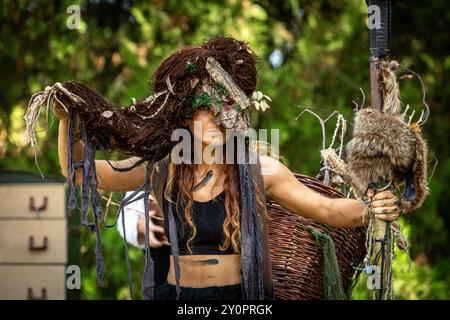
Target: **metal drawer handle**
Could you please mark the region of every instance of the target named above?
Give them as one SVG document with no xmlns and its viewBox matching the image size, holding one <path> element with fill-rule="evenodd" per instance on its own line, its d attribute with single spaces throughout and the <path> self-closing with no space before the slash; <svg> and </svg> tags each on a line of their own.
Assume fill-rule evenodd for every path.
<svg viewBox="0 0 450 320">
<path fill-rule="evenodd" d="M 29 238 L 29 250 L 32 251 L 43 251 L 47 250 L 48 246 L 48 239 L 45 235 L 43 239 L 43 244 L 40 246 L 36 246 L 34 242 L 34 238 L 35 237 L 31 236 Z"/>
<path fill-rule="evenodd" d="M 36 208 L 34 198 L 32 195 L 30 198 L 29 204 L 29 208 L 31 211 L 38 212 L 43 211 L 47 209 L 48 199 L 48 198 L 46 195 L 43 200 L 43 204 L 39 207 Z"/>
<path fill-rule="evenodd" d="M 47 298 L 47 291 L 45 287 L 43 288 L 41 288 L 41 296 L 34 296 L 33 293 L 33 289 L 29 287 L 28 288 L 27 299 L 30 300 L 46 300 Z"/>
</svg>

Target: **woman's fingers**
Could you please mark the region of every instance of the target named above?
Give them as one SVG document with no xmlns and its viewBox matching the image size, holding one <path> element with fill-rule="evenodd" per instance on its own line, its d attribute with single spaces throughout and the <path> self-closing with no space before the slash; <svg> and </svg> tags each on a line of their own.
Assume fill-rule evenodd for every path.
<svg viewBox="0 0 450 320">
<path fill-rule="evenodd" d="M 400 212 L 400 202 L 398 198 L 391 190 L 387 190 L 374 194 L 370 188 L 367 193 L 367 196 L 371 197 L 372 202 L 371 203 L 371 211 L 376 219 L 388 221 L 392 221 L 396 220 L 399 216 Z"/>
<path fill-rule="evenodd" d="M 67 118 L 68 113 L 67 112 L 66 108 L 57 101 L 55 101 L 52 108 L 55 115 L 59 118 L 63 119 Z"/>
<path fill-rule="evenodd" d="M 390 221 L 395 221 L 398 217 L 398 215 L 396 214 L 377 214 L 376 213 L 375 218 L 379 220 Z"/>
<path fill-rule="evenodd" d="M 395 194 L 393 192 L 389 190 L 385 190 L 385 191 L 380 192 L 374 195 L 372 199 L 372 201 L 386 199 L 397 198 Z"/>
<path fill-rule="evenodd" d="M 159 238 L 153 233 L 150 233 L 150 247 L 155 249 L 158 248 L 159 248 L 165 245 L 170 245 L 170 244 L 166 236 L 164 235 Z"/>
<path fill-rule="evenodd" d="M 158 248 L 162 246 L 162 242 L 156 238 L 154 234 L 152 233 L 149 234 L 150 238 L 150 247 L 153 248 Z"/>
<path fill-rule="evenodd" d="M 375 214 L 394 214 L 399 213 L 399 207 L 397 206 L 392 206 L 388 207 L 372 207 L 372 212 Z"/>
<path fill-rule="evenodd" d="M 385 207 L 396 206 L 399 204 L 397 196 L 393 198 L 387 198 L 385 199 L 372 201 L 372 207 Z"/>
<path fill-rule="evenodd" d="M 158 248 L 162 247 L 164 245 L 169 245 L 167 238 L 165 235 L 165 232 L 164 227 L 156 224 L 150 218 L 149 223 L 149 239 L 150 247 L 155 249 Z M 145 233 L 145 221 L 146 220 L 142 219 L 143 221 L 139 224 L 141 224 L 140 231 L 141 232 Z"/>
<path fill-rule="evenodd" d="M 400 210 L 398 206 L 392 206 L 390 207 L 381 207 L 373 208 L 371 209 L 376 219 L 378 219 L 388 221 L 392 221 L 396 220 L 399 216 L 399 214 Z"/>
<path fill-rule="evenodd" d="M 375 214 L 375 218 L 381 220 L 389 221 L 393 221 L 397 219 L 399 215 L 398 213 L 394 214 Z"/>
<path fill-rule="evenodd" d="M 149 210 L 149 216 L 151 217 L 155 217 L 157 212 L 156 210 L 150 209 Z"/>
<path fill-rule="evenodd" d="M 150 231 L 156 233 L 165 233 L 165 231 L 163 227 L 158 225 L 156 225 L 152 223 L 150 225 Z"/>
<path fill-rule="evenodd" d="M 170 244 L 166 235 L 164 234 L 160 236 L 160 240 L 163 245 L 170 245 Z"/>
</svg>

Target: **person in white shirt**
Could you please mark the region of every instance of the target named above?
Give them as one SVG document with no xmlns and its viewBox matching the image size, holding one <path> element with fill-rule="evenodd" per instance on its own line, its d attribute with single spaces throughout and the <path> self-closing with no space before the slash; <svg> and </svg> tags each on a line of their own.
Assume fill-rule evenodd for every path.
<svg viewBox="0 0 450 320">
<path fill-rule="evenodd" d="M 149 230 L 151 253 L 152 258 L 154 262 L 155 280 L 155 287 L 158 287 L 166 283 L 170 265 L 170 258 L 171 248 L 164 230 L 163 223 L 163 217 L 162 212 L 158 205 L 150 198 L 149 201 Z M 125 227 L 125 231 L 127 243 L 135 247 L 145 249 L 145 233 L 144 200 L 138 200 L 129 204 L 124 207 Z M 122 220 L 120 216 L 117 223 L 117 228 L 120 235 L 124 238 Z M 125 197 L 131 196 L 132 192 L 127 192 Z M 158 221 L 161 223 L 154 223 Z"/>
<path fill-rule="evenodd" d="M 126 239 L 129 244 L 139 248 L 145 248 L 145 220 L 144 213 L 145 209 L 143 200 L 139 200 L 131 203 L 124 207 L 125 227 Z M 149 228 L 150 244 L 151 248 L 156 249 L 170 244 L 165 234 L 162 224 L 155 224 L 154 220 L 158 220 L 162 221 L 162 214 L 160 208 L 152 204 L 153 200 L 150 198 L 149 205 L 149 214 L 150 218 L 149 223 Z M 117 228 L 121 236 L 124 237 L 123 231 L 122 220 L 120 217 L 117 223 Z M 129 196 L 134 192 L 126 192 L 125 197 Z"/>
</svg>

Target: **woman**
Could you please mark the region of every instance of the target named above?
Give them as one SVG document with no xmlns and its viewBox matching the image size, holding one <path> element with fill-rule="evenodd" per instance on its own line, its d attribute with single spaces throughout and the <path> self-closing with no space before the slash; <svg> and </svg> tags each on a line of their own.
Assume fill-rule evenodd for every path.
<svg viewBox="0 0 450 320">
<path fill-rule="evenodd" d="M 178 277 L 181 299 L 238 299 L 256 297 L 248 294 L 248 283 L 242 283 L 243 273 L 249 277 L 248 261 L 249 253 L 245 246 L 252 247 L 256 266 L 261 263 L 258 253 L 258 246 L 241 240 L 250 233 L 259 232 L 258 226 L 241 233 L 242 222 L 251 218 L 246 210 L 250 210 L 256 201 L 261 202 L 264 193 L 289 211 L 334 227 L 358 227 L 366 224 L 365 216 L 369 211 L 362 201 L 347 199 L 332 199 L 322 196 L 298 181 L 290 170 L 276 159 L 266 156 L 259 156 L 263 190 L 258 190 L 253 180 L 253 186 L 257 192 L 254 200 L 251 190 L 247 195 L 243 194 L 245 167 L 236 163 L 220 164 L 203 161 L 197 164 L 184 163 L 178 164 L 170 156 L 167 179 L 164 183 L 164 198 L 159 205 L 163 208 L 166 232 L 172 246 L 167 284 L 155 290 L 155 299 L 175 299 L 177 294 L 176 286 Z M 99 98 L 94 99 L 84 91 L 84 87 L 65 84 L 65 88 L 86 101 L 93 101 L 99 105 L 97 116 L 109 119 L 95 125 L 91 133 L 104 147 L 125 150 L 133 154 L 146 156 L 164 148 L 163 156 L 174 146 L 168 143 L 158 149 L 155 145 L 168 138 L 173 130 L 180 127 L 190 130 L 192 141 L 200 142 L 202 154 L 213 145 L 218 150 L 228 150 L 224 147 L 229 138 L 226 129 L 241 131 L 249 128 L 248 116 L 249 102 L 257 83 L 256 58 L 246 44 L 231 38 L 218 37 L 204 43 L 199 47 L 183 47 L 164 61 L 155 73 L 153 87 L 156 94 L 140 103 L 134 103 L 129 110 L 106 114 L 110 107 Z M 140 157 L 133 157 L 126 160 L 113 162 L 113 166 L 117 168 L 135 167 L 127 172 L 115 171 L 105 160 L 95 160 L 95 166 L 99 189 L 115 191 L 127 191 L 136 189 L 144 184 L 146 175 L 145 166 L 139 163 Z M 373 196 L 371 212 L 379 219 L 393 222 L 399 215 L 398 199 L 391 191 L 384 191 Z M 63 175 L 68 176 L 68 122 L 65 110 L 69 104 L 65 99 L 56 110 L 61 119 L 59 129 L 59 157 Z M 173 233 L 169 231 L 172 205 L 177 226 L 178 248 L 174 250 Z M 83 143 L 79 141 L 74 145 L 74 163 L 83 158 Z M 118 133 L 113 129 L 127 125 L 128 132 Z M 81 119 L 94 118 L 81 110 L 79 114 Z M 76 179 L 78 183 L 82 183 L 82 174 L 78 168 Z M 250 206 L 243 204 L 250 193 Z M 83 125 L 88 128 L 92 122 L 86 120 Z M 116 122 L 126 117 L 128 122 Z M 80 108 L 80 104 L 73 103 L 74 108 Z M 209 152 L 213 159 L 217 154 Z M 195 129 L 201 128 L 202 135 Z M 110 139 L 106 132 L 115 137 Z"/>
</svg>

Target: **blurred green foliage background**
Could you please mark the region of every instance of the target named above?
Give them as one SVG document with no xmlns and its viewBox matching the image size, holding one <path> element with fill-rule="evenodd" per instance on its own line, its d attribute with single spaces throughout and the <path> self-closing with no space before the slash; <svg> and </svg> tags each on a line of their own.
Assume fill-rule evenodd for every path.
<svg viewBox="0 0 450 320">
<path fill-rule="evenodd" d="M 185 44 L 195 44 L 220 34 L 228 34 L 248 42 L 261 59 L 259 66 L 259 89 L 273 98 L 272 108 L 255 116 L 253 123 L 256 128 L 280 128 L 280 151 L 293 171 L 315 176 L 319 168 L 321 141 L 320 127 L 314 117 L 306 115 L 295 121 L 295 117 L 307 106 L 324 117 L 337 109 L 350 121 L 355 103 L 362 103 L 361 87 L 369 99 L 368 35 L 365 2 L 356 0 L 272 1 L 227 0 L 221 1 L 119 1 L 71 1 L 0 1 L 0 167 L 37 172 L 33 150 L 26 145 L 23 116 L 28 100 L 32 94 L 55 82 L 76 79 L 96 89 L 117 104 L 128 105 L 132 97 L 143 98 L 149 94 L 149 80 L 154 70 L 165 57 Z M 450 266 L 448 192 L 450 165 L 448 139 L 450 110 L 446 108 L 450 95 L 449 79 L 450 71 L 449 39 L 450 11 L 445 0 L 428 1 L 396 1 L 393 7 L 391 57 L 422 75 L 427 89 L 427 97 L 432 113 L 423 131 L 430 144 L 430 172 L 436 159 L 438 164 L 430 183 L 431 195 L 422 209 L 402 219 L 401 223 L 411 243 L 411 266 L 405 252 L 396 251 L 395 270 L 395 298 L 400 299 L 448 299 L 450 295 Z M 82 299 L 130 299 L 122 240 L 115 229 L 103 230 L 106 264 L 104 288 L 98 288 L 95 281 L 94 235 L 82 230 Z M 57 152 L 57 119 L 48 132 L 39 133 L 39 164 L 44 174 L 60 174 Z M 401 82 L 402 101 L 420 112 L 421 89 L 417 79 Z M 132 248 L 130 252 L 136 297 L 140 298 L 140 278 L 144 263 L 142 251 Z M 81 28 L 72 30 L 67 27 L 67 7 L 77 3 L 81 9 Z M 362 276 L 354 293 L 354 299 L 368 299 L 369 294 Z M 269 57 L 275 53 L 282 57 L 281 66 L 271 64 Z M 115 194 L 113 198 L 117 203 L 123 195 Z M 326 129 L 331 133 L 334 124 L 330 122 Z M 110 207 L 109 221 L 116 208 Z"/>
</svg>

